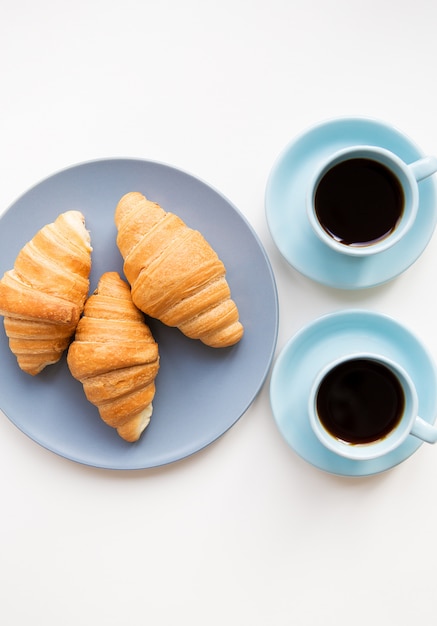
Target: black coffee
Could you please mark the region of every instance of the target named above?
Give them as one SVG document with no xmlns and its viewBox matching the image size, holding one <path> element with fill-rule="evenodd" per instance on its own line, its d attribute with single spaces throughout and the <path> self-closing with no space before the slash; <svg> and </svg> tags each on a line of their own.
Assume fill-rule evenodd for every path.
<svg viewBox="0 0 437 626">
<path fill-rule="evenodd" d="M 405 402 L 403 390 L 397 378 L 389 368 L 378 362 L 368 359 L 351 359 L 336 366 L 325 376 L 319 388 L 316 403 L 316 407 L 319 418 L 326 430 L 337 439 L 352 444 L 370 443 L 383 438 L 398 424 L 403 413 Z"/>
<path fill-rule="evenodd" d="M 336 240 L 351 246 L 363 246 L 378 242 L 392 233 L 402 217 L 404 206 L 404 193 L 399 181 L 389 169 L 380 163 L 368 158 L 352 158 L 333 166 L 323 177 L 318 185 L 315 196 L 315 209 L 318 220 L 327 233 Z"/>
</svg>

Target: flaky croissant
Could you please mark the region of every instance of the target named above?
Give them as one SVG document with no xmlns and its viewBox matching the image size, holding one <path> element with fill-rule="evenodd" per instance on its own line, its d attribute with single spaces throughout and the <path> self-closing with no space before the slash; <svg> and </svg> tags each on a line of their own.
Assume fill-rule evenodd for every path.
<svg viewBox="0 0 437 626">
<path fill-rule="evenodd" d="M 225 276 L 225 266 L 210 245 L 199 232 L 190 228 L 177 215 L 165 211 L 157 204 L 148 200 L 139 192 L 130 192 L 122 197 L 115 210 L 115 222 L 118 230 L 117 244 L 124 260 L 124 272 L 132 288 L 132 298 L 137 307 L 148 315 L 158 319 L 166 325 L 178 327 L 182 333 L 191 338 L 195 338 L 212 347 L 225 347 L 237 343 L 243 335 L 243 327 L 239 320 L 239 314 L 236 304 L 231 298 L 230 289 Z"/>
<path fill-rule="evenodd" d="M 68 211 L 59 215 L 55 221 L 43 227 L 20 251 L 15 261 L 13 269 L 6 272 L 0 282 L 0 314 L 4 316 L 4 324 L 11 351 L 16 355 L 20 368 L 31 375 L 36 375 L 47 366 L 57 362 L 68 345 L 80 318 L 89 289 L 89 276 L 91 265 L 91 250 L 89 233 L 86 229 L 83 215 L 78 211 Z"/>
<path fill-rule="evenodd" d="M 86 398 L 97 407 L 103 421 L 110 426 L 117 429 L 118 434 L 127 441 L 132 442 L 137 441 L 150 421 L 153 408 L 152 403 L 155 393 L 155 380 L 159 367 L 159 358 L 158 347 L 141 313 L 132 302 L 129 285 L 115 272 L 107 272 L 101 276 L 97 289 L 86 302 L 83 315 L 77 327 L 75 338 L 71 344 L 67 356 L 68 365 L 73 377 L 82 382 Z"/>
</svg>

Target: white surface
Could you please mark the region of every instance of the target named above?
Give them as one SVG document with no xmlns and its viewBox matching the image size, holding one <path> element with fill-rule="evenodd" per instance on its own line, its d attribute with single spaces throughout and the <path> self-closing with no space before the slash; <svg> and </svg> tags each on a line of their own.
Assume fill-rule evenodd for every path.
<svg viewBox="0 0 437 626">
<path fill-rule="evenodd" d="M 188 171 L 219 189 L 246 215 L 266 247 L 277 278 L 281 318 L 277 351 L 299 327 L 321 314 L 354 305 L 391 314 L 414 330 L 437 356 L 435 281 L 437 242 L 435 236 L 419 261 L 395 282 L 364 292 L 341 292 L 317 285 L 294 272 L 282 261 L 267 231 L 263 201 L 266 180 L 274 159 L 290 139 L 315 122 L 337 115 L 370 115 L 395 124 L 429 153 L 437 153 L 437 92 L 435 76 L 437 5 L 431 0 L 306 1 L 280 0 L 96 1 L 4 0 L 0 12 L 1 113 L 0 118 L 0 210 L 5 210 L 25 189 L 59 169 L 91 158 L 131 156 L 167 162 Z M 299 459 L 281 439 L 270 414 L 267 384 L 250 410 L 222 439 L 194 457 L 164 469 L 124 473 L 95 470 L 58 458 L 22 435 L 6 418 L 0 419 L 0 464 L 2 511 L 0 519 L 0 615 L 2 624 L 78 625 L 189 624 L 311 625 L 430 624 L 435 620 L 435 594 L 437 498 L 433 484 L 437 471 L 437 449 L 424 446 L 404 464 L 390 472 L 367 479 L 343 479 L 324 474 Z"/>
</svg>

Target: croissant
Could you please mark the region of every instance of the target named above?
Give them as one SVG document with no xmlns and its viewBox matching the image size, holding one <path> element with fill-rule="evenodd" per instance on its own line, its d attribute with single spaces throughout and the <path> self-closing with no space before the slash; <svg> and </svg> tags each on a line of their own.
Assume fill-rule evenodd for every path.
<svg viewBox="0 0 437 626">
<path fill-rule="evenodd" d="M 67 348 L 81 315 L 89 289 L 89 276 L 91 265 L 91 250 L 89 233 L 86 229 L 83 215 L 78 211 L 68 211 L 59 215 L 55 221 L 43 227 L 20 251 L 15 261 L 13 269 L 6 271 L 0 282 L 0 314 L 4 316 L 4 327 L 9 340 L 10 349 L 15 355 L 20 368 L 31 375 L 36 375 L 48 365 L 56 363 Z"/>
<path fill-rule="evenodd" d="M 83 315 L 77 327 L 75 337 L 69 348 L 67 361 L 71 374 L 82 383 L 87 399 L 98 408 L 102 420 L 111 427 L 116 428 L 120 437 L 130 442 L 137 441 L 150 421 L 153 409 L 152 403 L 155 393 L 155 380 L 159 367 L 159 358 L 158 347 L 141 313 L 132 302 L 129 285 L 115 272 L 106 272 L 100 279 L 97 289 L 86 302 Z"/>
<path fill-rule="evenodd" d="M 199 339 L 207 345 L 214 347 L 225 347 L 237 343 L 243 335 L 243 329 L 236 304 L 231 298 L 230 289 L 225 276 L 226 272 L 224 265 L 210 245 L 199 232 L 190 228 L 175 214 L 165 211 L 156 203 L 149 201 L 139 192 L 130 192 L 122 197 L 116 208 L 115 219 L 117 230 L 117 244 L 124 261 L 124 273 L 132 288 L 132 298 L 137 307 L 148 315 L 158 319 L 166 325 L 178 327 L 182 333 L 191 338 Z"/>
</svg>

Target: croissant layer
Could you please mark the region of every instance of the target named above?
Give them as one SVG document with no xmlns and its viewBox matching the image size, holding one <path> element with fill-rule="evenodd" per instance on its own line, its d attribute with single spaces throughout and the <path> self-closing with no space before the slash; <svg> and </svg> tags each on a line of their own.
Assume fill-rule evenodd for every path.
<svg viewBox="0 0 437 626">
<path fill-rule="evenodd" d="M 86 301 L 83 315 L 77 327 L 75 337 L 68 350 L 67 360 L 71 375 L 82 383 L 85 395 L 89 401 L 97 407 L 101 418 L 107 425 L 116 429 L 120 437 L 130 442 L 137 441 L 149 423 L 153 410 L 152 402 L 155 395 L 155 381 L 159 368 L 159 354 L 158 347 L 142 314 L 132 302 L 129 285 L 115 272 L 107 272 L 101 277 L 96 291 Z"/>
<path fill-rule="evenodd" d="M 13 269 L 6 271 L 0 282 L 0 314 L 4 316 L 4 324 L 11 351 L 15 354 L 19 367 L 31 375 L 36 375 L 48 365 L 56 363 L 68 346 L 80 318 L 89 289 L 89 275 L 91 267 L 91 248 L 89 234 L 86 229 L 83 215 L 78 211 L 68 211 L 59 215 L 54 222 L 46 225 L 21 249 L 15 260 Z"/>
<path fill-rule="evenodd" d="M 131 286 L 133 301 L 140 310 L 170 326 L 176 326 L 188 337 L 198 339 L 211 347 L 225 347 L 238 343 L 244 331 L 236 304 L 232 299 L 224 264 L 200 232 L 190 228 L 176 215 L 166 211 L 137 192 L 130 192 L 120 199 L 115 212 L 115 222 L 118 230 L 117 243 L 124 260 L 124 272 Z"/>
</svg>

